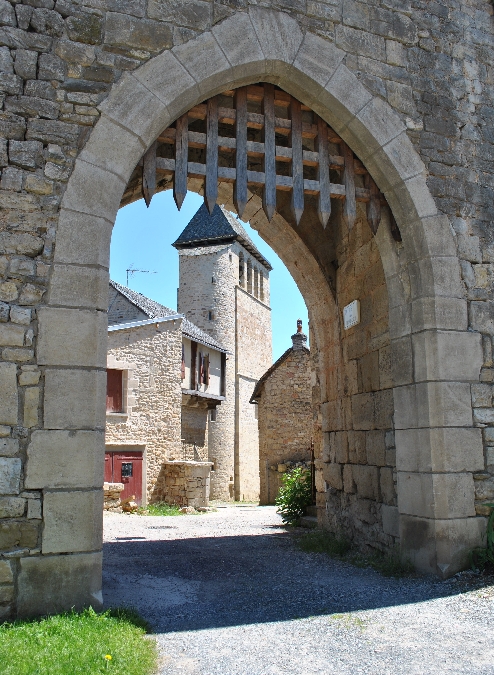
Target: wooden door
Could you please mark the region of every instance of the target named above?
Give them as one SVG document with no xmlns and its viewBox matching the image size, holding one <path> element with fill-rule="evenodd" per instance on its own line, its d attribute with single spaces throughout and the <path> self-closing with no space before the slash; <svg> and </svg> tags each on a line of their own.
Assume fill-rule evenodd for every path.
<svg viewBox="0 0 494 675">
<path fill-rule="evenodd" d="M 141 452 L 113 452 L 113 482 L 119 482 L 124 484 L 124 489 L 121 495 L 121 499 L 125 499 L 134 495 L 135 500 L 138 504 L 142 504 L 142 469 L 143 457 Z"/>
</svg>

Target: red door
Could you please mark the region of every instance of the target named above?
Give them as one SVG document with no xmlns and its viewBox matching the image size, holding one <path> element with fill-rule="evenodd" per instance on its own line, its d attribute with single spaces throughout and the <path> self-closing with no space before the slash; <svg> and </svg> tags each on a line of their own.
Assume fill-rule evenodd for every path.
<svg viewBox="0 0 494 675">
<path fill-rule="evenodd" d="M 105 480 L 109 482 L 120 483 L 124 483 L 124 489 L 121 495 L 121 499 L 125 499 L 133 496 L 138 504 L 142 504 L 142 467 L 143 455 L 139 452 L 124 452 L 113 452 L 105 454 Z"/>
</svg>

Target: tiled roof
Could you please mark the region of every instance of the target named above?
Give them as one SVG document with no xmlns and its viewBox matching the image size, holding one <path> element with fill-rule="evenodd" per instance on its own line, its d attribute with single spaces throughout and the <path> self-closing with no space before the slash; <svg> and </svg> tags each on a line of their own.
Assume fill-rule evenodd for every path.
<svg viewBox="0 0 494 675">
<path fill-rule="evenodd" d="M 238 219 L 222 207 L 216 204 L 211 215 L 204 203 L 199 209 L 174 243 L 173 246 L 178 249 L 194 247 L 201 245 L 210 245 L 237 240 L 247 250 L 265 267 L 269 270 L 273 269 L 269 262 L 258 250 Z"/>
<path fill-rule="evenodd" d="M 110 285 L 150 318 L 151 319 L 169 316 L 178 314 L 176 311 L 166 307 L 155 301 L 114 281 L 110 280 Z M 224 347 L 208 334 L 197 326 L 184 317 L 182 324 L 182 331 L 185 336 L 195 341 L 223 352 L 227 351 Z"/>
</svg>

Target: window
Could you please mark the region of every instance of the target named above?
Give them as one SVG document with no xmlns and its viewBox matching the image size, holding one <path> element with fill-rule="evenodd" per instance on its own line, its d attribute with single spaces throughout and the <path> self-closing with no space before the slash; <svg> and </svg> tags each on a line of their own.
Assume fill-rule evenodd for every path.
<svg viewBox="0 0 494 675">
<path fill-rule="evenodd" d="M 244 273 L 245 268 L 244 267 L 244 257 L 242 253 L 240 253 L 239 256 L 239 286 L 244 287 L 245 280 Z"/>
<path fill-rule="evenodd" d="M 182 342 L 182 348 L 181 367 L 181 380 L 183 381 L 185 378 L 185 352 L 184 345 Z"/>
<path fill-rule="evenodd" d="M 124 412 L 123 403 L 123 370 L 111 369 L 107 369 L 107 386 L 106 409 L 107 413 L 120 413 Z"/>
<path fill-rule="evenodd" d="M 254 295 L 256 298 L 259 297 L 259 278 L 258 269 L 254 267 Z"/>
<path fill-rule="evenodd" d="M 262 272 L 260 269 L 259 276 L 259 292 L 260 290 L 259 296 L 261 301 L 264 301 L 264 285 L 263 280 L 264 282 L 264 277 Z"/>
<path fill-rule="evenodd" d="M 213 311 L 210 310 L 208 313 L 208 318 L 211 322 L 212 321 L 215 319 L 215 315 Z"/>
<path fill-rule="evenodd" d="M 214 409 L 210 409 L 209 414 L 209 421 L 212 422 L 216 422 L 217 418 L 217 413 L 216 408 L 212 408 Z"/>
<path fill-rule="evenodd" d="M 256 404 L 254 404 L 254 417 L 257 421 L 258 419 L 258 405 Z"/>
<path fill-rule="evenodd" d="M 252 268 L 250 260 L 248 260 L 247 263 L 247 290 L 251 295 L 252 293 Z"/>
<path fill-rule="evenodd" d="M 209 354 L 203 354 L 199 351 L 199 385 L 202 384 L 209 385 Z"/>
</svg>

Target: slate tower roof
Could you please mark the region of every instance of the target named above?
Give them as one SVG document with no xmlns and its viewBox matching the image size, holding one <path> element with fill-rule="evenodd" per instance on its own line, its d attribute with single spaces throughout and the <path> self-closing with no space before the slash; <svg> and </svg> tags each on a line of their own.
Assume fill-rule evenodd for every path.
<svg viewBox="0 0 494 675">
<path fill-rule="evenodd" d="M 176 249 L 193 248 L 237 241 L 269 271 L 273 268 L 256 247 L 241 224 L 239 220 L 222 207 L 216 204 L 211 215 L 204 203 L 196 213 L 182 232 L 176 241 L 172 244 Z"/>
</svg>

